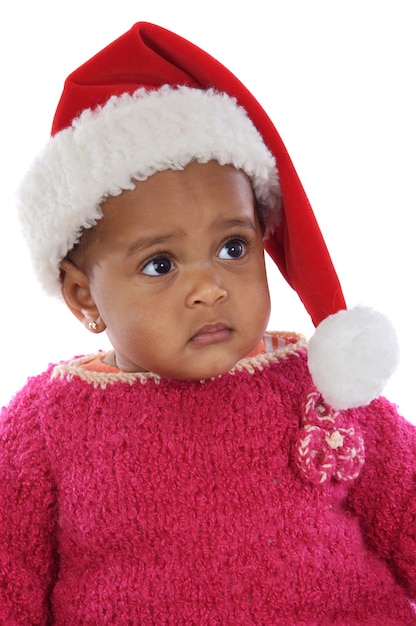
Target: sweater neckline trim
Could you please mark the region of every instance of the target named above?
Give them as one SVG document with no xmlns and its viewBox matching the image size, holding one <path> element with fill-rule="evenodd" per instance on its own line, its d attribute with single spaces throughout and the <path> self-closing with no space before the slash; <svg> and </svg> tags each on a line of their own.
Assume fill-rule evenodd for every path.
<svg viewBox="0 0 416 626">
<path fill-rule="evenodd" d="M 137 380 L 143 384 L 149 381 L 159 383 L 163 378 L 152 372 L 124 372 L 115 368 L 109 368 L 109 371 L 95 371 L 86 367 L 87 364 L 97 359 L 103 360 L 110 353 L 102 351 L 81 357 L 77 357 L 69 361 L 58 364 L 52 369 L 52 378 L 65 378 L 69 380 L 73 378 L 78 378 L 103 389 L 109 384 L 120 382 L 134 384 Z M 241 359 L 227 374 L 234 375 L 238 372 L 245 371 L 252 374 L 263 369 L 271 364 L 285 359 L 292 355 L 298 355 L 307 345 L 306 339 L 302 334 L 285 332 L 267 332 L 264 337 L 265 352 Z M 199 383 L 205 383 L 202 379 Z"/>
</svg>

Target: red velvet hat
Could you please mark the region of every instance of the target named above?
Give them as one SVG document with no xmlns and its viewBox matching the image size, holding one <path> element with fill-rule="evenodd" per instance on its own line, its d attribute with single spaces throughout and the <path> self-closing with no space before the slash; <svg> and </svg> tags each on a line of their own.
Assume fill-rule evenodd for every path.
<svg viewBox="0 0 416 626">
<path fill-rule="evenodd" d="M 338 279 L 310 205 L 283 143 L 272 122 L 255 98 L 233 74 L 207 53 L 174 33 L 149 23 L 137 23 L 127 32 L 68 76 L 53 122 L 52 136 L 25 179 L 20 194 L 20 215 L 38 275 L 47 291 L 59 293 L 59 262 L 76 243 L 84 229 L 92 226 L 102 217 L 100 205 L 106 197 L 133 188 L 135 180 L 144 180 L 157 171 L 182 168 L 192 161 L 206 162 L 213 159 L 240 168 L 250 177 L 256 197 L 266 221 L 265 248 L 291 287 L 295 289 L 316 326 L 346 307 Z M 366 403 L 378 394 L 395 364 L 396 357 L 365 389 L 355 394 L 357 367 L 363 368 L 362 337 L 363 326 L 374 328 L 380 317 L 360 311 L 350 311 L 347 325 L 342 314 L 341 329 L 352 324 L 346 336 L 332 320 L 330 329 L 311 341 L 310 367 L 314 378 L 329 403 L 340 408 Z M 344 384 L 333 392 L 333 376 L 337 377 L 335 363 L 322 366 L 322 360 L 329 351 L 332 356 L 334 340 L 342 354 L 339 377 L 348 377 L 347 391 Z M 383 353 L 378 353 L 379 339 L 371 342 L 371 358 L 378 362 L 394 339 L 391 329 L 382 327 Z M 354 356 L 352 370 L 344 371 L 346 351 L 351 352 L 351 331 L 361 349 L 358 360 Z"/>
</svg>

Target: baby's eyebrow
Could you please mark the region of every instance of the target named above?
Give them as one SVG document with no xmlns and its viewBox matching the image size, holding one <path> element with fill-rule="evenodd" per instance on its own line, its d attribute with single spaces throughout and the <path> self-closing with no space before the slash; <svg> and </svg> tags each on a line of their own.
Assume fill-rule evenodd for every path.
<svg viewBox="0 0 416 626">
<path fill-rule="evenodd" d="M 127 251 L 127 257 L 132 256 L 137 253 L 143 251 L 156 245 L 160 245 L 179 238 L 183 237 L 184 233 L 181 231 L 175 231 L 162 235 L 158 236 L 140 237 L 134 242 L 129 247 Z"/>
<path fill-rule="evenodd" d="M 254 221 L 250 219 L 234 218 L 226 219 L 218 221 L 218 226 L 228 228 L 240 227 L 247 228 L 251 229 L 255 231 L 256 227 Z"/>
<path fill-rule="evenodd" d="M 140 237 L 129 246 L 126 257 L 129 257 L 134 255 L 154 246 L 165 244 L 175 239 L 177 240 L 185 237 L 185 233 L 181 230 L 177 230 L 158 236 Z M 234 218 L 219 219 L 214 225 L 216 229 L 220 229 L 243 228 L 247 228 L 255 231 L 256 229 L 254 222 L 250 219 Z"/>
</svg>

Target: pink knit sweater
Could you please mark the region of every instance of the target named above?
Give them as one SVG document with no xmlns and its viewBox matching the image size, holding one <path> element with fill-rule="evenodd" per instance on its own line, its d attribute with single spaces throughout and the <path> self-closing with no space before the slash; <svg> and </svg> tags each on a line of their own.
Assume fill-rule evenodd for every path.
<svg viewBox="0 0 416 626">
<path fill-rule="evenodd" d="M 363 409 L 334 414 L 316 396 L 307 371 L 305 348 L 301 340 L 270 355 L 260 355 L 240 362 L 232 372 L 216 379 L 199 382 L 161 380 L 149 374 L 93 373 L 82 368 L 82 359 L 56 367 L 31 380 L 3 412 L 0 427 L 0 625 L 166 625 L 285 626 L 362 625 L 387 626 L 416 624 L 408 598 L 416 597 L 416 433 L 383 398 Z"/>
</svg>

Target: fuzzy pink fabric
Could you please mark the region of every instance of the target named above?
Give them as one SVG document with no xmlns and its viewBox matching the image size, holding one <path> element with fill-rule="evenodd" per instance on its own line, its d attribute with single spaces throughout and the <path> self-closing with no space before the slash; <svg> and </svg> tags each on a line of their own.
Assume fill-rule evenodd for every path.
<svg viewBox="0 0 416 626">
<path fill-rule="evenodd" d="M 416 625 L 408 598 L 416 596 L 416 430 L 396 414 L 395 408 L 382 398 L 368 407 L 333 415 L 318 403 L 307 369 L 304 349 L 290 353 L 280 352 L 267 364 L 255 357 L 231 374 L 206 382 L 160 381 L 149 378 L 123 379 L 114 374 L 81 374 L 81 367 L 64 365 L 31 380 L 2 413 L 0 431 L 0 625 L 148 625 L 371 626 Z"/>
</svg>

